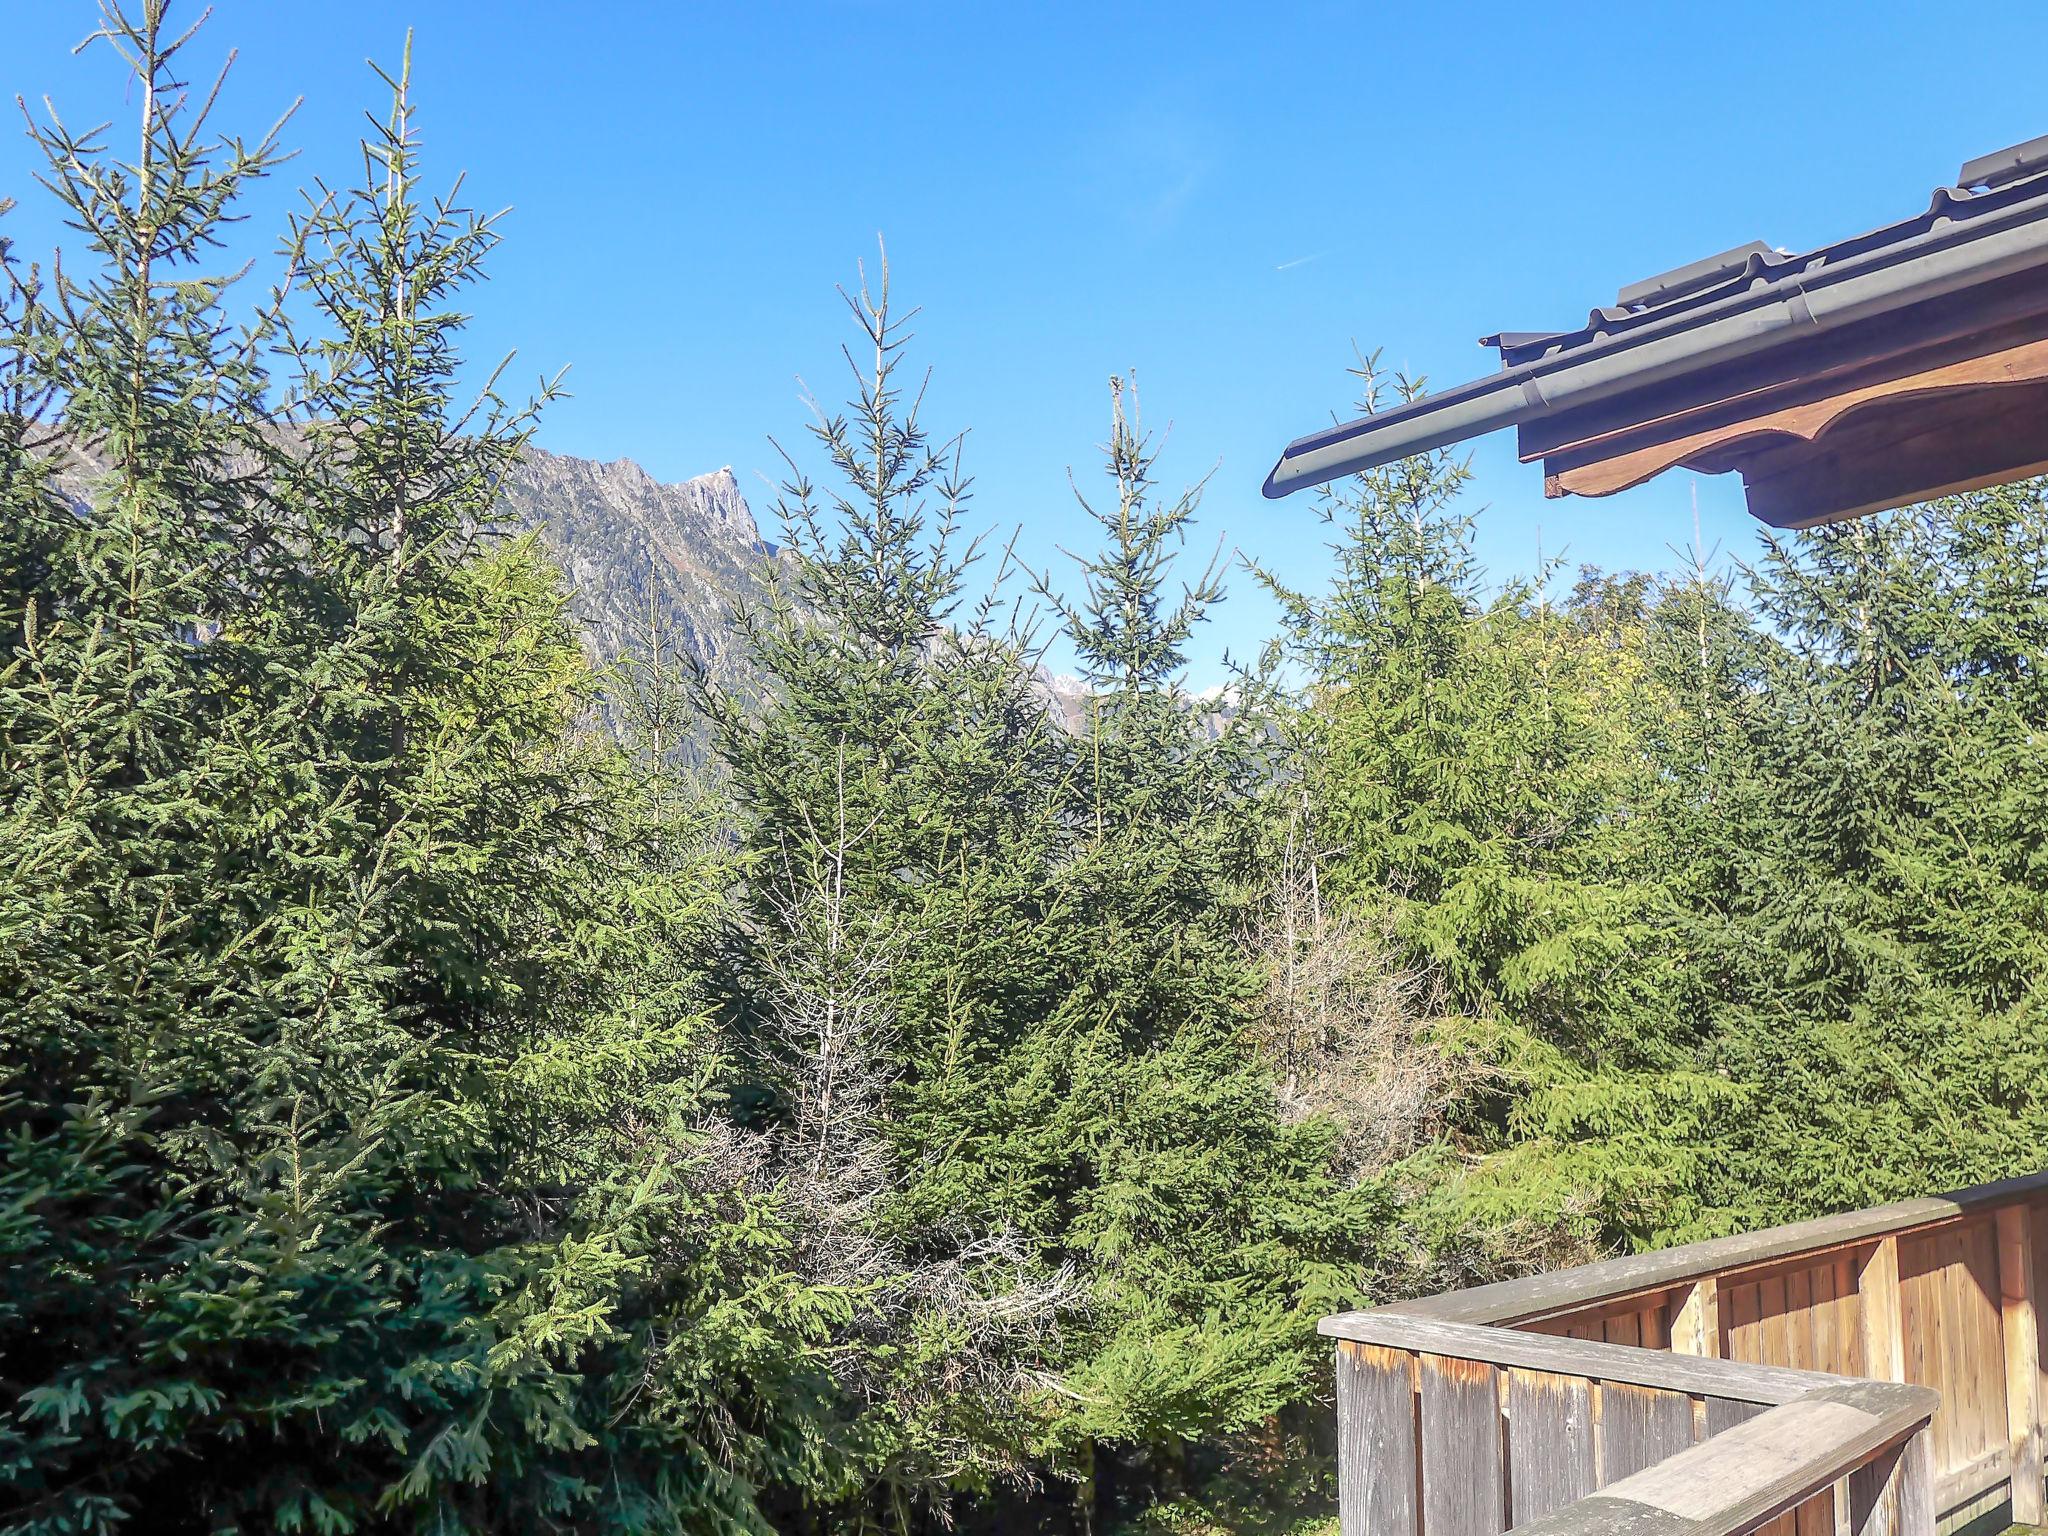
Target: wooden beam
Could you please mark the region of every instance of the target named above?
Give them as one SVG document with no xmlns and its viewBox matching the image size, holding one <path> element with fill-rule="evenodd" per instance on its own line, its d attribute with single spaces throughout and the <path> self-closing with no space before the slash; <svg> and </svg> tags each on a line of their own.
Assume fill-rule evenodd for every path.
<svg viewBox="0 0 2048 1536">
<path fill-rule="evenodd" d="M 2018 1524 L 2041 1524 L 2044 1516 L 2042 1449 L 2036 1392 L 2040 1358 L 2034 1291 L 2029 1209 L 2023 1204 L 2002 1208 L 1996 1214 L 2001 1327 L 2003 1340 L 2008 1440 L 2010 1446 L 2012 1518 Z"/>
<path fill-rule="evenodd" d="M 1670 1347 L 1674 1353 L 1706 1357 L 1718 1356 L 1721 1352 L 1719 1309 L 1719 1277 L 1710 1274 L 1694 1282 L 1683 1292 L 1670 1329 Z"/>
<path fill-rule="evenodd" d="M 1867 1377 L 1897 1383 L 1905 1380 L 1897 1237 L 1889 1236 L 1880 1239 L 1864 1256 L 1857 1279 L 1863 1363 Z"/>
<path fill-rule="evenodd" d="M 2022 478 L 2048 467 L 2048 381 L 1995 390 L 1960 392 L 1912 409 L 1881 407 L 1851 420 L 1811 444 L 1794 443 L 1761 451 L 1741 463 L 1750 513 L 1774 527 L 1807 527 Z"/>
</svg>

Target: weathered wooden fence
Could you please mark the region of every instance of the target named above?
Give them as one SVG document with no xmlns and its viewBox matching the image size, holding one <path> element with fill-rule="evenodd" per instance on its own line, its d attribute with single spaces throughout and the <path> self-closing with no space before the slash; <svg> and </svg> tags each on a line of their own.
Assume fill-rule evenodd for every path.
<svg viewBox="0 0 2048 1536">
<path fill-rule="evenodd" d="M 2043 1418 L 2048 1399 L 2033 1299 L 2048 1279 L 2048 1174 L 1329 1318 L 1322 1330 L 1336 1339 L 1343 1536 L 1490 1536 L 1526 1528 L 1551 1536 L 1738 1536 L 1931 1536 L 2009 1502 L 2015 1521 L 2041 1521 Z"/>
</svg>

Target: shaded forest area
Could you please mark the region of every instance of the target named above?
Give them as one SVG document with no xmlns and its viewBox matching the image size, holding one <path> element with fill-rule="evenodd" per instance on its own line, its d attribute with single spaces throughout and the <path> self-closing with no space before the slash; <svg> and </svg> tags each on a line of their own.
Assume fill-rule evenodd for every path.
<svg viewBox="0 0 2048 1536">
<path fill-rule="evenodd" d="M 1498 586 L 1475 565 L 1461 463 L 1417 458 L 1331 489 L 1327 589 L 1275 592 L 1287 620 L 1222 719 L 1179 687 L 1184 649 L 1222 584 L 1179 558 L 1200 494 L 1164 490 L 1130 390 L 1113 386 L 1102 474 L 1083 478 L 1101 546 L 1070 572 L 1019 572 L 973 538 L 958 438 L 921 420 L 922 386 L 881 273 L 852 293 L 852 398 L 791 445 L 783 555 L 734 626 L 749 687 L 643 656 L 594 671 L 536 543 L 490 532 L 495 487 L 544 406 L 461 392 L 461 314 L 498 236 L 492 220 L 429 190 L 403 71 L 355 186 L 316 187 L 287 237 L 288 295 L 208 275 L 239 195 L 280 150 L 216 132 L 154 3 L 107 29 L 134 66 L 141 150 L 47 125 L 48 185 L 79 231 L 60 268 L 0 253 L 0 1531 L 591 1531 L 1274 1531 L 1325 1506 L 1329 1409 L 1316 1318 L 1364 1301 L 2034 1169 L 2048 1118 L 2041 988 L 2048 931 L 2048 501 L 2028 484 L 1763 543 L 1753 563 Z M 1051 720 L 1032 667 L 1057 628 L 1092 689 L 1078 730 Z M 1414 392 L 1363 369 L 1365 404 Z"/>
</svg>

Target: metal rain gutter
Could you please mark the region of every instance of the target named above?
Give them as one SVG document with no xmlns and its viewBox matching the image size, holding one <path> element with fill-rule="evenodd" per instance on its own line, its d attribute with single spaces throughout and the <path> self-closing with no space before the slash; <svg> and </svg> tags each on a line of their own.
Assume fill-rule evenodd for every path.
<svg viewBox="0 0 2048 1536">
<path fill-rule="evenodd" d="M 1631 389 L 1750 355 L 1824 329 L 1891 313 L 1933 298 L 2048 263 L 2048 191 L 1980 220 L 1957 224 L 1945 217 L 1908 239 L 1755 291 L 1747 291 L 1630 331 L 1525 362 L 1394 410 L 1305 436 L 1289 445 L 1265 481 L 1262 494 L 1271 499 L 1570 407 L 1607 399 Z"/>
</svg>

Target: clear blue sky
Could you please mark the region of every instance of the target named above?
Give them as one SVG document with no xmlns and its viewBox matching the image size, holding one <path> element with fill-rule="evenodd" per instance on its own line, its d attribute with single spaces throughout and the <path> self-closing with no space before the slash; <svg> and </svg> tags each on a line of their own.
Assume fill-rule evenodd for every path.
<svg viewBox="0 0 2048 1536">
<path fill-rule="evenodd" d="M 664 480 L 733 464 L 766 523 L 767 435 L 799 432 L 798 375 L 832 393 L 844 324 L 833 289 L 885 232 L 902 297 L 922 305 L 920 354 L 936 368 L 930 420 L 969 429 L 979 523 L 1022 529 L 1030 558 L 1082 536 L 1064 484 L 1067 465 L 1092 475 L 1111 371 L 1136 368 L 1149 420 L 1174 427 L 1164 473 L 1190 479 L 1221 461 L 1205 507 L 1208 530 L 1310 582 L 1325 565 L 1307 500 L 1264 503 L 1257 488 L 1279 447 L 1344 407 L 1352 338 L 1447 385 L 1494 366 L 1472 339 L 1494 329 L 1571 325 L 1621 284 L 1756 237 L 1798 249 L 1906 215 L 1969 156 L 2048 131 L 2048 9 L 2038 1 L 1652 4 L 937 4 L 854 0 L 706 5 L 546 0 L 218 0 L 199 53 L 241 52 L 227 113 L 251 127 L 299 94 L 297 175 L 348 175 L 359 110 L 377 100 L 364 58 L 395 59 L 409 24 L 432 165 L 467 170 L 477 200 L 515 207 L 473 334 L 479 354 L 518 347 L 523 368 L 571 364 L 573 397 L 550 413 L 539 441 L 564 453 L 637 459 Z M 1694 483 L 1707 538 L 1740 554 L 1755 542 L 1734 481 L 1671 476 L 1611 500 L 1549 502 L 1504 433 L 1476 448 L 1483 553 L 1498 576 L 1531 570 L 1538 548 L 1609 566 L 1660 567 L 1690 534 Z M 67 56 L 92 19 L 86 0 L 0 0 L 0 91 L 54 98 L 74 120 L 126 113 L 109 59 Z M 1194 671 L 1213 680 L 1221 647 L 1254 648 L 1270 619 L 1241 581 Z M 0 134 L 0 194 L 29 192 L 26 145 Z M 29 196 L 13 232 L 30 249 L 58 237 L 46 212 Z M 287 186 L 256 217 L 275 224 Z"/>
</svg>

